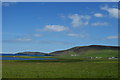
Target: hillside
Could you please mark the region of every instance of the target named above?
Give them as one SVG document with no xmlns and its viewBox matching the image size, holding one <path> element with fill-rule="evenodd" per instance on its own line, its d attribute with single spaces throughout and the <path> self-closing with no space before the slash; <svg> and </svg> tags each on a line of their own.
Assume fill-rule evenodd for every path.
<svg viewBox="0 0 120 80">
<path fill-rule="evenodd" d="M 120 47 L 114 46 L 110 46 L 96 45 L 91 45 L 89 46 L 81 46 L 75 47 L 65 50 L 57 51 L 50 53 L 51 55 L 58 56 L 94 56 L 109 57 L 113 57 L 111 56 L 116 57 L 118 56 L 118 51 L 120 48 Z"/>
<path fill-rule="evenodd" d="M 45 53 L 39 52 L 20 52 L 16 54 L 28 55 L 45 55 Z"/>
<path fill-rule="evenodd" d="M 118 57 L 118 52 L 120 48 L 120 47 L 116 46 L 111 46 L 97 45 L 92 45 L 88 46 L 79 46 L 75 47 L 65 50 L 58 51 L 52 52 L 48 54 L 49 53 L 35 52 L 21 52 L 16 54 L 29 55 L 47 55 L 51 56 L 49 55 L 54 56 L 73 56 L 88 57 Z"/>
</svg>

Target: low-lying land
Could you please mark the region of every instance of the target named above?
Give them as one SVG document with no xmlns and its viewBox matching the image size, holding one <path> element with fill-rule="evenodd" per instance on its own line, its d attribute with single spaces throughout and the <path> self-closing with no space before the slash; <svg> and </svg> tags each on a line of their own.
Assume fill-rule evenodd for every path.
<svg viewBox="0 0 120 80">
<path fill-rule="evenodd" d="M 66 50 L 53 52 L 46 56 L 33 56 L 28 55 L 29 53 L 32 54 L 32 52 L 23 52 L 28 54 L 24 56 L 25 55 L 17 56 L 18 55 L 10 56 L 12 55 L 5 56 L 1 56 L 5 58 L 7 57 L 22 58 L 32 59 L 30 58 L 44 58 L 44 60 L 3 60 L 2 63 L 3 63 L 2 66 L 2 77 L 5 78 L 118 78 L 118 58 L 119 60 L 118 53 L 118 47 L 107 46 L 103 46 L 94 45 L 90 46 L 76 47 Z M 36 52 L 36 53 L 33 52 L 35 54 L 41 54 L 43 55 L 43 53 Z M 56 58 L 53 60 L 51 59 L 47 60 L 47 58 Z M 19 54 L 23 54 L 24 53 L 19 53 Z"/>
<path fill-rule="evenodd" d="M 56 60 L 3 60 L 3 78 L 117 78 L 118 76 L 118 60 L 116 59 L 84 59 L 78 59 L 80 58 L 73 56 L 75 57 L 57 57 L 60 59 Z"/>
</svg>

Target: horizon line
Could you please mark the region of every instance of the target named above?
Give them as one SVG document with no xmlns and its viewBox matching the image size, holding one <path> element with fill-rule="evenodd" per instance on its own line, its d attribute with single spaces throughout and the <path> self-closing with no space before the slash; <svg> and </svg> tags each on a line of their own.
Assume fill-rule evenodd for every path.
<svg viewBox="0 0 120 80">
<path fill-rule="evenodd" d="M 11 53 L 15 54 L 20 52 L 0 52 L 0 54 L 4 54 L 3 53 L 5 54 Z M 87 46 L 111 46 L 113 45 L 84 45 Z M 55 51 L 47 52 L 40 52 L 42 53 L 48 53 L 48 54 L 52 52 L 59 51 L 61 51 L 59 50 L 53 50 Z M 38 52 L 40 51 L 23 51 L 26 52 Z M 114 47 L 120 47 L 119 44 L 117 46 L 112 46 Z M 81 46 L 79 46 L 75 46 L 73 47 L 70 48 L 79 47 Z M 61 50 L 65 50 L 66 49 L 61 49 Z M 70 49 L 69 47 L 68 49 Z M 23 52 L 22 50 L 21 52 Z"/>
</svg>

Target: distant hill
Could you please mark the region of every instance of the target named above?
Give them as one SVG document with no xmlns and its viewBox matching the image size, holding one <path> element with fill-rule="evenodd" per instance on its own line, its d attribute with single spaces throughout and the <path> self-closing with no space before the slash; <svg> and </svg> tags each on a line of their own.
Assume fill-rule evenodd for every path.
<svg viewBox="0 0 120 80">
<path fill-rule="evenodd" d="M 75 47 L 65 50 L 57 51 L 50 53 L 50 55 L 59 56 L 100 56 L 107 57 L 111 56 L 112 58 L 112 56 L 117 57 L 118 55 L 118 51 L 120 48 L 120 47 L 116 46 L 111 46 L 97 45 L 91 45 L 89 46 L 81 46 Z"/>
<path fill-rule="evenodd" d="M 100 57 L 118 57 L 118 52 L 120 48 L 120 47 L 116 46 L 111 46 L 97 45 L 92 45 L 88 46 L 79 46 L 75 47 L 65 50 L 58 51 L 52 52 L 48 54 L 49 53 L 35 52 L 20 52 L 15 54 L 29 55 L 45 55 L 48 56 L 46 55 L 51 56 L 49 55 L 54 56 L 74 56 L 89 57 L 97 57 L 95 56 Z"/>
<path fill-rule="evenodd" d="M 16 54 L 29 55 L 45 55 L 45 53 L 39 52 L 18 52 L 20 53 L 16 53 Z"/>
</svg>

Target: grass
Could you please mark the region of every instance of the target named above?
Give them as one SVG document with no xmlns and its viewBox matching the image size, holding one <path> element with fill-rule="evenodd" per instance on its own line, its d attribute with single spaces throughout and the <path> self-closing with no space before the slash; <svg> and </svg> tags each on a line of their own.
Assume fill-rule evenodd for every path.
<svg viewBox="0 0 120 80">
<path fill-rule="evenodd" d="M 117 78 L 118 76 L 118 61 L 113 59 L 114 60 L 102 59 L 86 59 L 75 56 L 64 56 L 56 57 L 54 56 L 54 58 L 58 58 L 60 60 L 20 60 L 3 60 L 3 73 L 2 71 L 3 76 L 1 77 L 6 78 Z M 51 57 L 52 59 L 53 57 L 53 56 Z"/>
<path fill-rule="evenodd" d="M 80 52 L 75 52 L 69 51 L 65 54 L 56 54 L 56 56 L 59 55 L 59 56 L 63 56 L 63 55 L 65 56 L 76 55 L 80 57 L 78 58 L 83 57 L 101 57 L 105 58 L 110 57 L 118 57 L 118 54 L 119 50 L 89 50 L 87 51 L 88 50 Z"/>
<path fill-rule="evenodd" d="M 118 57 L 118 50 L 93 50 L 89 51 L 85 51 L 87 52 L 83 55 L 80 56 L 85 57 L 87 56 L 88 58 L 89 56 L 92 57 L 97 57 L 95 56 L 100 57 Z"/>
</svg>

